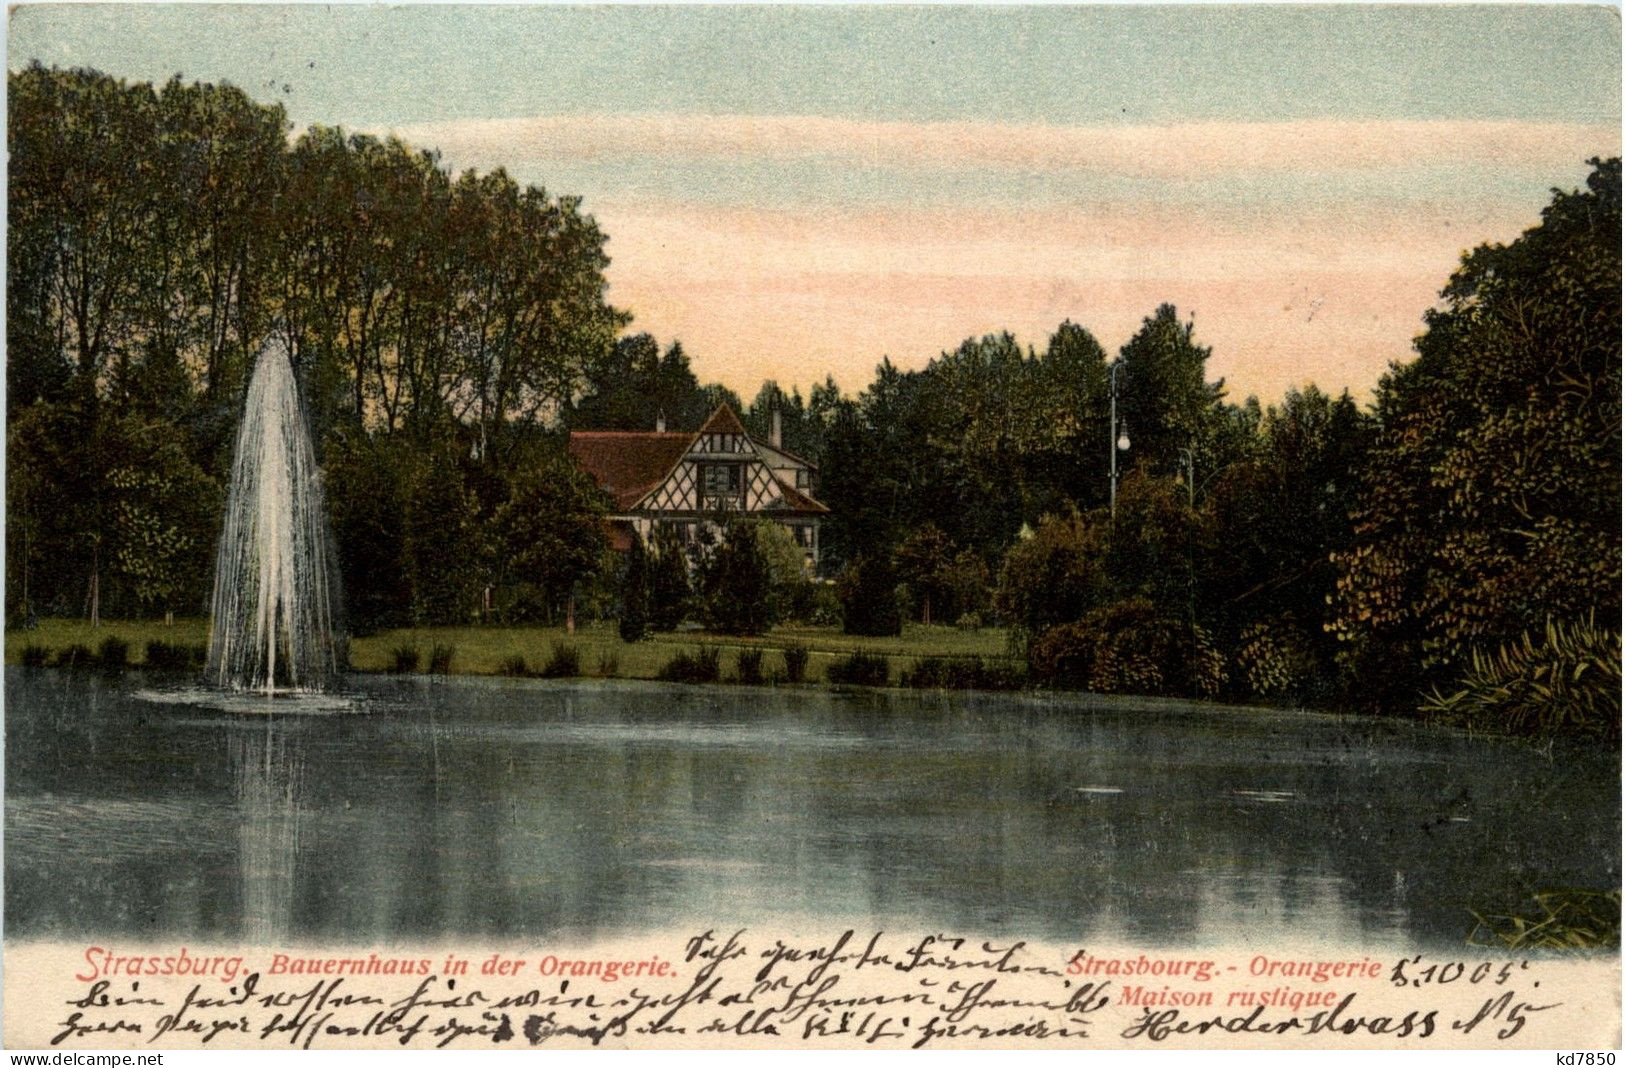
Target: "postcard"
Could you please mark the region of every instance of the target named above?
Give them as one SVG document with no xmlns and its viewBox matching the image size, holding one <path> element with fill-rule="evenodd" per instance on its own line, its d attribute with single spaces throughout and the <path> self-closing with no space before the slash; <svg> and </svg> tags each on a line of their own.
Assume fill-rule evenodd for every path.
<svg viewBox="0 0 1625 1068">
<path fill-rule="evenodd" d="M 22 4 L 9 11 L 7 145 L 4 1045 L 47 1054 L 215 1049 L 1549 1049 L 1609 1065 L 1620 1042 L 1620 15 L 1601 6 L 492 6 Z"/>
</svg>

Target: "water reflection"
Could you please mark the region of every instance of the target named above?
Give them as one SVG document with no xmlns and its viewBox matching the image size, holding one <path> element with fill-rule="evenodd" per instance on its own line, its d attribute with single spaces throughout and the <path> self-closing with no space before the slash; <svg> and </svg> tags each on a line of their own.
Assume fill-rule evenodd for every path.
<svg viewBox="0 0 1625 1068">
<path fill-rule="evenodd" d="M 243 729 L 227 731 L 227 768 L 233 782 L 239 858 L 238 882 L 242 900 L 242 935 L 256 944 L 272 944 L 286 940 L 293 931 L 293 889 L 300 875 L 299 838 L 302 784 L 305 762 L 303 747 L 297 733 L 273 716 L 265 716 L 262 723 L 248 723 Z"/>
<path fill-rule="evenodd" d="M 141 699 L 117 680 L 8 668 L 6 859 L 7 933 L 65 937 L 78 933 L 361 941 L 599 937 L 692 922 L 771 924 L 803 920 L 913 927 L 938 924 L 1029 937 L 1207 944 L 1296 936 L 1358 943 L 1457 944 L 1471 925 L 1466 908 L 1512 901 L 1538 888 L 1619 885 L 1618 755 L 1574 752 L 1548 760 L 1522 747 L 1401 724 L 1269 713 L 1181 713 L 1005 697 L 933 698 L 497 681 L 358 681 L 369 715 L 232 716 L 191 703 Z"/>
</svg>

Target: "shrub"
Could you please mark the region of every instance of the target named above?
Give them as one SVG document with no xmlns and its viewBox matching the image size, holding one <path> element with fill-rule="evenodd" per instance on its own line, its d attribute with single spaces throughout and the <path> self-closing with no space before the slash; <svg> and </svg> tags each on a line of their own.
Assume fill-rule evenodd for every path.
<svg viewBox="0 0 1625 1068">
<path fill-rule="evenodd" d="M 529 666 L 524 656 L 515 654 L 504 658 L 498 668 L 498 674 L 510 677 L 524 677 L 530 674 Z"/>
<path fill-rule="evenodd" d="M 580 676 L 580 655 L 577 647 L 566 644 L 556 644 L 551 647 L 551 655 L 539 674 L 545 678 L 571 678 Z"/>
<path fill-rule="evenodd" d="M 793 644 L 785 647 L 782 652 L 787 679 L 792 683 L 799 683 L 805 680 L 810 653 L 806 646 L 798 644 Z"/>
<path fill-rule="evenodd" d="M 834 584 L 829 582 L 820 582 L 813 585 L 808 620 L 813 626 L 841 626 L 843 622 L 843 615 L 841 602 Z"/>
<path fill-rule="evenodd" d="M 408 644 L 396 647 L 391 654 L 391 671 L 395 673 L 411 673 L 417 671 L 420 656 L 419 651 L 415 645 Z"/>
<path fill-rule="evenodd" d="M 206 665 L 208 658 L 208 647 L 204 644 L 193 644 L 187 648 L 193 668 L 201 669 Z M 344 658 L 339 662 L 344 665 L 348 664 L 347 647 L 347 641 L 343 647 Z"/>
<path fill-rule="evenodd" d="M 1031 537 L 1016 542 L 1005 556 L 993 601 L 1001 617 L 1027 633 L 1036 635 L 1081 619 L 1089 607 L 1103 599 L 1109 582 L 1101 563 L 1108 534 L 1100 522 L 1088 520 L 1075 513 L 1062 516 L 1045 515 Z"/>
<path fill-rule="evenodd" d="M 956 621 L 956 627 L 961 630 L 977 631 L 985 625 L 982 616 L 975 612 L 964 612 Z"/>
<path fill-rule="evenodd" d="M 145 664 L 148 669 L 162 671 L 184 671 L 192 666 L 192 650 L 187 646 L 169 643 L 161 640 L 147 641 L 145 648 Z"/>
<path fill-rule="evenodd" d="M 1007 666 L 990 664 L 977 657 L 928 657 L 915 662 L 913 669 L 904 673 L 900 681 L 903 686 L 917 688 L 1003 690 L 1018 689 L 1021 684 L 1021 676 Z"/>
<path fill-rule="evenodd" d="M 1095 692 L 1165 696 L 1213 696 L 1223 683 L 1222 662 L 1205 632 L 1159 612 L 1148 599 L 1132 598 L 1112 603 L 1092 612 L 1082 621 L 1050 628 L 1038 636 L 1027 651 L 1031 676 L 1053 686 L 1088 689 Z"/>
<path fill-rule="evenodd" d="M 1271 698 L 1299 694 L 1314 673 L 1314 662 L 1293 625 L 1286 621 L 1254 623 L 1242 630 L 1236 654 L 1237 665 L 1245 678 L 1249 691 L 1258 697 Z"/>
<path fill-rule="evenodd" d="M 30 644 L 23 648 L 20 655 L 22 665 L 29 667 L 44 667 L 49 662 L 50 650 L 45 646 L 37 644 Z"/>
<path fill-rule="evenodd" d="M 719 652 L 714 648 L 701 647 L 692 653 L 678 652 L 659 671 L 658 678 L 662 681 L 693 683 L 716 682 L 720 676 L 719 663 Z"/>
<path fill-rule="evenodd" d="M 888 660 L 884 657 L 857 651 L 846 658 L 833 662 L 826 671 L 829 682 L 841 685 L 884 686 L 888 684 L 890 673 Z"/>
<path fill-rule="evenodd" d="M 1520 640 L 1505 644 L 1492 654 L 1476 649 L 1458 690 L 1448 694 L 1432 693 L 1422 702 L 1421 711 L 1470 728 L 1542 738 L 1565 734 L 1617 743 L 1620 737 L 1621 637 L 1619 631 L 1597 626 L 1592 618 L 1579 622 L 1548 621 L 1541 639 L 1526 631 Z"/>
<path fill-rule="evenodd" d="M 599 653 L 597 664 L 597 675 L 602 678 L 609 678 L 617 676 L 619 672 L 619 657 L 613 650 Z"/>
<path fill-rule="evenodd" d="M 432 646 L 429 658 L 429 673 L 439 675 L 449 674 L 455 655 L 455 646 L 436 643 Z"/>
<path fill-rule="evenodd" d="M 765 679 L 762 671 L 763 651 L 759 648 L 748 648 L 740 651 L 736 661 L 737 681 L 747 685 L 760 685 Z"/>
<path fill-rule="evenodd" d="M 107 669 L 122 669 L 128 665 L 129 643 L 121 638 L 109 635 L 102 640 L 98 648 L 97 660 L 100 667 Z"/>
<path fill-rule="evenodd" d="M 74 643 L 58 650 L 55 657 L 54 666 L 71 669 L 89 666 L 93 659 L 92 651 L 85 645 L 78 643 Z"/>
</svg>

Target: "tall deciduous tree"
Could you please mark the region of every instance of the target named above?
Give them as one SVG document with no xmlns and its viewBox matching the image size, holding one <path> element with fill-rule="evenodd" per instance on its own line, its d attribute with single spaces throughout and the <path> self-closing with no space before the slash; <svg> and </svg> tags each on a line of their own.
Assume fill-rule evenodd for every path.
<svg viewBox="0 0 1625 1068">
<path fill-rule="evenodd" d="M 1389 664 L 1444 676 L 1459 671 L 1471 652 L 1545 626 L 1545 619 L 1618 618 L 1620 607 L 1620 162 L 1595 160 L 1585 191 L 1556 192 L 1539 225 L 1507 245 L 1484 245 L 1467 254 L 1442 294 L 1445 307 L 1429 312 L 1415 362 L 1393 368 L 1381 383 L 1376 404 L 1381 431 L 1362 484 L 1352 547 L 1338 555 L 1337 633 L 1358 665 Z"/>
<path fill-rule="evenodd" d="M 1223 384 L 1206 382 L 1205 369 L 1210 350 L 1194 342 L 1194 321 L 1181 321 L 1173 304 L 1163 304 L 1143 322 L 1140 331 L 1120 349 L 1118 413 L 1131 439 L 1130 463 L 1144 463 L 1157 473 L 1174 473 L 1184 448 L 1203 449 L 1218 417 Z"/>
</svg>

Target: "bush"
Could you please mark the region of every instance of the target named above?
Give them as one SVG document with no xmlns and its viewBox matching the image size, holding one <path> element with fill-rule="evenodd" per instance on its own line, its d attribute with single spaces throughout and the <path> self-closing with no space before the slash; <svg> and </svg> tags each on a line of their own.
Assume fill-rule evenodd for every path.
<svg viewBox="0 0 1625 1068">
<path fill-rule="evenodd" d="M 1236 654 L 1237 665 L 1244 676 L 1250 693 L 1261 698 L 1278 698 L 1298 695 L 1313 677 L 1315 669 L 1314 661 L 1294 627 L 1287 621 L 1254 623 L 1242 630 Z"/>
<path fill-rule="evenodd" d="M 617 654 L 611 651 L 599 653 L 597 665 L 597 675 L 602 678 L 609 678 L 617 676 L 619 672 L 619 659 Z"/>
<path fill-rule="evenodd" d="M 192 650 L 185 645 L 173 644 L 160 640 L 147 641 L 145 648 L 145 664 L 148 669 L 160 671 L 184 671 L 192 666 Z"/>
<path fill-rule="evenodd" d="M 1075 514 L 1043 517 L 1031 538 L 1017 541 L 1005 556 L 993 601 L 1001 617 L 1026 633 L 1035 635 L 1079 620 L 1092 604 L 1098 604 L 1105 595 L 1109 583 L 1101 562 L 1108 536 L 1101 522 L 1089 520 Z"/>
<path fill-rule="evenodd" d="M 110 635 L 103 639 L 98 648 L 97 661 L 100 667 L 107 669 L 122 669 L 128 665 L 129 643 L 123 639 Z"/>
<path fill-rule="evenodd" d="M 74 643 L 60 649 L 56 654 L 54 663 L 56 667 L 72 669 L 86 667 L 92 663 L 93 657 L 92 651 L 85 645 L 78 643 Z"/>
<path fill-rule="evenodd" d="M 525 677 L 531 674 L 526 659 L 521 655 L 512 655 L 503 659 L 498 668 L 498 674 L 510 677 Z"/>
<path fill-rule="evenodd" d="M 564 644 L 556 644 L 551 647 L 551 655 L 539 674 L 544 678 L 571 678 L 580 676 L 580 654 L 576 646 Z"/>
<path fill-rule="evenodd" d="M 1033 678 L 1057 687 L 1086 689 L 1101 693 L 1164 696 L 1215 696 L 1223 682 L 1222 663 L 1205 632 L 1158 612 L 1150 600 L 1135 598 L 1115 602 L 1092 612 L 1079 623 L 1064 624 L 1044 631 L 1028 648 L 1029 669 Z"/>
<path fill-rule="evenodd" d="M 455 655 L 455 646 L 438 644 L 432 646 L 429 658 L 429 670 L 431 674 L 442 675 L 449 674 Z"/>
<path fill-rule="evenodd" d="M 841 602 L 834 584 L 827 582 L 815 583 L 811 596 L 811 604 L 807 621 L 816 626 L 841 626 L 843 622 L 843 615 Z"/>
<path fill-rule="evenodd" d="M 1459 689 L 1449 694 L 1430 693 L 1420 711 L 1474 729 L 1544 738 L 1562 734 L 1618 743 L 1621 733 L 1621 633 L 1595 624 L 1593 618 L 1578 622 L 1548 621 L 1540 640 L 1527 631 L 1520 640 L 1503 645 L 1494 654 L 1475 650 Z"/>
<path fill-rule="evenodd" d="M 401 645 L 392 650 L 391 657 L 391 671 L 395 673 L 411 673 L 417 670 L 420 657 L 419 651 L 415 645 Z"/>
<path fill-rule="evenodd" d="M 989 664 L 977 657 L 927 657 L 916 662 L 913 669 L 904 673 L 900 681 L 903 686 L 913 688 L 1008 690 L 1020 688 L 1022 680 L 1018 673 L 1006 666 Z"/>
<path fill-rule="evenodd" d="M 45 646 L 37 644 L 30 644 L 23 648 L 20 655 L 22 665 L 29 667 L 44 667 L 49 662 L 50 650 Z"/>
<path fill-rule="evenodd" d="M 828 681 L 839 685 L 884 686 L 888 684 L 890 675 L 889 662 L 885 657 L 860 652 L 856 652 L 845 658 L 832 663 L 827 670 Z"/>
<path fill-rule="evenodd" d="M 740 651 L 736 662 L 737 682 L 748 685 L 760 685 L 765 679 L 762 671 L 763 651 L 759 648 L 748 648 Z"/>
<path fill-rule="evenodd" d="M 981 629 L 984 625 L 983 617 L 977 612 L 964 612 L 956 621 L 956 627 L 961 630 L 976 631 Z"/>
<path fill-rule="evenodd" d="M 799 683 L 804 681 L 810 656 L 809 650 L 805 645 L 793 644 L 785 647 L 782 651 L 788 681 L 792 683 Z"/>
<path fill-rule="evenodd" d="M 692 653 L 678 652 L 659 671 L 658 678 L 662 681 L 690 683 L 701 683 L 716 682 L 720 676 L 718 649 L 702 647 Z"/>
</svg>

